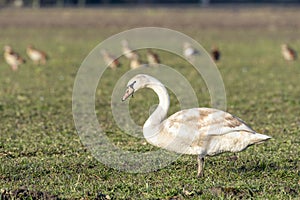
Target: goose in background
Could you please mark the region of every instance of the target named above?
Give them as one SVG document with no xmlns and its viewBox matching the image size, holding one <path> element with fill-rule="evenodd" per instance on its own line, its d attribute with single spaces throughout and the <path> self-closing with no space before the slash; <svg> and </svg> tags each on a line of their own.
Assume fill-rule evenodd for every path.
<svg viewBox="0 0 300 200">
<path fill-rule="evenodd" d="M 295 50 L 290 47 L 286 44 L 282 44 L 281 47 L 281 52 L 285 60 L 289 61 L 293 61 L 296 60 L 297 54 Z"/>
<path fill-rule="evenodd" d="M 151 49 L 147 49 L 147 56 L 148 64 L 151 66 L 155 66 L 159 64 L 160 64 L 160 60 L 158 54 L 153 52 Z"/>
<path fill-rule="evenodd" d="M 130 68 L 132 69 L 136 69 L 143 66 L 147 66 L 141 63 L 143 62 L 138 58 L 140 57 L 137 56 L 133 56 L 130 60 Z"/>
<path fill-rule="evenodd" d="M 104 49 L 100 51 L 102 52 L 101 53 L 103 57 L 104 61 L 108 67 L 109 65 L 109 67 L 114 70 L 120 66 L 120 64 L 117 58 L 111 54 L 107 52 L 108 51 Z"/>
<path fill-rule="evenodd" d="M 123 40 L 121 41 L 122 47 L 122 51 L 125 57 L 131 60 L 132 59 L 140 58 L 139 57 L 139 55 L 134 51 L 130 48 L 127 40 Z"/>
<path fill-rule="evenodd" d="M 46 53 L 33 47 L 32 45 L 29 45 L 26 50 L 26 52 L 29 58 L 36 64 L 44 64 L 42 65 L 46 64 L 47 58 L 48 58 Z"/>
<path fill-rule="evenodd" d="M 17 71 L 19 67 L 19 65 L 23 64 L 24 62 L 25 64 L 25 59 L 22 58 L 18 53 L 14 52 L 14 51 L 11 46 L 7 45 L 5 45 L 4 50 L 4 58 L 6 62 L 11 68 L 13 71 Z"/>
<path fill-rule="evenodd" d="M 220 59 L 221 54 L 219 49 L 217 48 L 219 47 L 213 46 L 212 46 L 210 54 L 211 54 L 211 56 L 215 62 L 219 61 Z"/>
</svg>

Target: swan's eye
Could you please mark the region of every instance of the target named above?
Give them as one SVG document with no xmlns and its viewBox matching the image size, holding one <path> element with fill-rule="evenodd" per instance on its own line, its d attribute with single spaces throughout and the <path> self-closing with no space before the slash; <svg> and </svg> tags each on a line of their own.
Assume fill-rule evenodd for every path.
<svg viewBox="0 0 300 200">
<path fill-rule="evenodd" d="M 133 83 L 128 86 L 134 90 L 134 85 L 136 82 L 135 80 Z"/>
<path fill-rule="evenodd" d="M 123 97 L 122 96 L 122 101 L 125 101 L 128 97 L 133 96 L 134 91 L 135 90 L 130 87 L 128 87 Z"/>
</svg>

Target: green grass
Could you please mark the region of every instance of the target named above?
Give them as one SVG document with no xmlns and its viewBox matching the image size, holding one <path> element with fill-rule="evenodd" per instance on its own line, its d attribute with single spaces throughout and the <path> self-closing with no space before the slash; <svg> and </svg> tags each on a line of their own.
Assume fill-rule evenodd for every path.
<svg viewBox="0 0 300 200">
<path fill-rule="evenodd" d="M 172 164 L 156 172 L 135 174 L 114 170 L 97 161 L 81 143 L 75 128 L 72 113 L 72 90 L 76 73 L 82 61 L 92 48 L 112 34 L 126 29 L 126 25 L 120 28 L 112 27 L 104 30 L 103 26 L 89 28 L 83 32 L 81 27 L 30 27 L 25 29 L 12 26 L 1 29 L 1 37 L 0 46 L 10 44 L 25 57 L 24 48 L 31 43 L 49 53 L 50 60 L 46 66 L 35 66 L 29 61 L 14 74 L 0 58 L 0 120 L 0 185 L 1 193 L 12 191 L 25 187 L 30 191 L 40 191 L 66 199 L 82 198 L 91 199 L 102 196 L 100 194 L 108 195 L 113 199 L 169 199 L 176 196 L 180 199 L 299 199 L 300 179 L 300 141 L 299 137 L 300 123 L 300 88 L 299 84 L 300 70 L 300 62 L 287 63 L 282 58 L 280 52 L 280 44 L 286 41 L 292 41 L 292 46 L 300 52 L 300 30 L 283 30 L 273 31 L 266 28 L 260 29 L 250 29 L 211 28 L 200 30 L 186 29 L 183 22 L 176 30 L 182 31 L 197 40 L 208 50 L 212 44 L 217 44 L 222 52 L 221 62 L 217 64 L 224 80 L 227 98 L 227 110 L 246 121 L 258 132 L 272 136 L 273 139 L 262 145 L 253 146 L 237 155 L 238 159 L 233 159 L 233 154 L 224 154 L 206 159 L 205 177 L 201 179 L 196 178 L 197 159 L 192 156 L 182 156 Z M 115 83 L 129 68 L 124 64 L 120 70 L 105 72 L 105 76 L 99 85 L 96 95 L 97 116 L 111 141 L 120 148 L 141 151 L 153 150 L 152 145 L 141 145 L 145 141 L 130 137 L 116 126 L 110 112 L 110 96 Z M 201 79 L 186 63 L 168 54 L 162 54 L 163 63 L 173 67 L 187 76 L 197 94 L 201 106 L 210 106 L 210 98 L 206 87 Z M 145 90 L 137 93 L 130 103 L 132 116 L 138 124 L 143 124 L 148 115 L 148 108 L 157 103 L 154 93 Z M 171 103 L 170 114 L 178 111 L 179 107 L 174 95 L 171 95 Z M 123 63 L 127 62 L 122 58 Z"/>
</svg>

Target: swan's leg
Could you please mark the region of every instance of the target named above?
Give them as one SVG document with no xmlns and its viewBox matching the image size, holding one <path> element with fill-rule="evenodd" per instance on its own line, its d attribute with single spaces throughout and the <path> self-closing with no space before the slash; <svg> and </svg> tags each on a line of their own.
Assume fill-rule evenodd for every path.
<svg viewBox="0 0 300 200">
<path fill-rule="evenodd" d="M 204 170 L 204 157 L 200 155 L 198 157 L 198 171 L 197 176 L 199 177 L 203 177 L 204 175 L 203 168 Z"/>
</svg>

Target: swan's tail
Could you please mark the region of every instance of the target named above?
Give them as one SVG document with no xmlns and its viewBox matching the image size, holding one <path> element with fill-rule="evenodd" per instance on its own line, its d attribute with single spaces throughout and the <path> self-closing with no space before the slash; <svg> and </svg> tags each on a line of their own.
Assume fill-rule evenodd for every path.
<svg viewBox="0 0 300 200">
<path fill-rule="evenodd" d="M 272 138 L 272 137 L 265 135 L 257 133 L 256 133 L 252 135 L 251 143 L 254 144 L 259 144 L 264 142 Z"/>
</svg>

